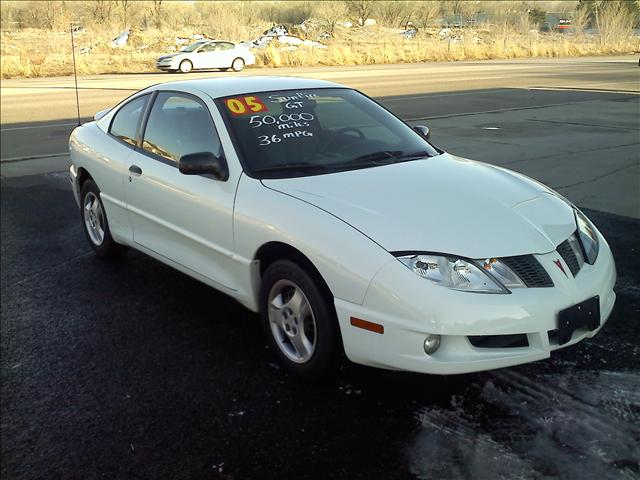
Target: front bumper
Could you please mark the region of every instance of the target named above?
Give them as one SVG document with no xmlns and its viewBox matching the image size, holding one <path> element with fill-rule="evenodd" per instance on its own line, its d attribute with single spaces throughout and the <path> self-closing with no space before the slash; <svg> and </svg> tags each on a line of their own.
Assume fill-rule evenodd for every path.
<svg viewBox="0 0 640 480">
<path fill-rule="evenodd" d="M 179 61 L 172 59 L 168 59 L 166 60 L 156 61 L 156 68 L 163 71 L 176 70 L 179 68 Z"/>
<path fill-rule="evenodd" d="M 616 279 L 615 265 L 609 246 L 600 234 L 600 252 L 595 265 L 585 264 L 574 279 L 565 264 L 566 275 L 552 264 L 560 256 L 555 252 L 536 256 L 552 278 L 555 287 L 514 289 L 511 294 L 479 294 L 459 292 L 436 286 L 418 277 L 395 259 L 381 269 L 372 281 L 362 306 L 336 299 L 335 304 L 347 357 L 354 362 L 382 368 L 437 374 L 455 374 L 494 369 L 526 363 L 548 358 L 552 351 L 571 345 L 597 334 L 611 314 L 616 298 L 613 289 Z M 577 329 L 569 342 L 559 346 L 555 334 L 558 312 L 597 295 L 600 297 L 600 326 L 594 330 Z M 500 336 L 504 335 L 524 335 L 529 346 L 507 347 L 476 347 L 471 342 L 468 336 Z M 380 334 L 354 327 L 350 323 L 351 316 L 384 325 L 384 333 Z M 430 356 L 424 353 L 423 344 L 426 334 L 442 335 L 440 348 Z"/>
</svg>

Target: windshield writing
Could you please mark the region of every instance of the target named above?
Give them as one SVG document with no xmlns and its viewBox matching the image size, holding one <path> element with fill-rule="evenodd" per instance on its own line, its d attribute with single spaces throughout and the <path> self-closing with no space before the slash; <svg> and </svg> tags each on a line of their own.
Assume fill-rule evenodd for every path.
<svg viewBox="0 0 640 480">
<path fill-rule="evenodd" d="M 433 156 L 439 153 L 428 142 L 400 120 L 366 97 L 350 89 L 323 89 L 258 93 L 220 99 L 217 102 L 236 138 L 246 167 L 250 174 L 265 174 L 258 176 L 279 177 L 311 175 L 356 168 L 363 168 Z"/>
</svg>

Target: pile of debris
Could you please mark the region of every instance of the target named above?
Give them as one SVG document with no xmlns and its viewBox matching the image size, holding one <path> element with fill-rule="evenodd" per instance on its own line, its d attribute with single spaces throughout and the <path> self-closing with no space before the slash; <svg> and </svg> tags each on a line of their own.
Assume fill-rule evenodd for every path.
<svg viewBox="0 0 640 480">
<path fill-rule="evenodd" d="M 307 39 L 303 39 L 296 35 L 290 33 L 286 26 L 282 25 L 275 25 L 263 32 L 261 36 L 252 41 L 241 42 L 240 45 L 247 47 L 245 48 L 265 49 L 274 42 L 279 44 L 278 50 L 285 51 L 295 50 L 301 46 L 315 48 L 326 49 L 327 46 L 317 41 Z M 304 21 L 301 25 L 304 26 Z"/>
</svg>

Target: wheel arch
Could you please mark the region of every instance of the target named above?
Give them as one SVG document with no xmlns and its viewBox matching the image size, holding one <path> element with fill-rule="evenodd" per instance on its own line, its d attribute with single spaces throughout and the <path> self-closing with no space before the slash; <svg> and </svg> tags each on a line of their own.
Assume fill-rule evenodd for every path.
<svg viewBox="0 0 640 480">
<path fill-rule="evenodd" d="M 284 259 L 290 260 L 294 262 L 304 269 L 316 282 L 333 306 L 333 293 L 319 271 L 310 259 L 302 252 L 296 248 L 286 243 L 277 241 L 270 241 L 259 247 L 254 256 L 254 261 L 258 262 L 259 267 L 256 272 L 258 276 L 256 285 L 260 285 L 262 277 L 269 266 L 276 261 Z"/>
<path fill-rule="evenodd" d="M 80 191 L 85 181 L 89 179 L 93 180 L 95 183 L 95 181 L 91 175 L 88 171 L 88 170 L 83 167 L 78 167 L 77 172 L 77 181 L 78 191 Z"/>
<path fill-rule="evenodd" d="M 326 300 L 337 326 L 336 330 L 341 351 L 344 353 L 344 343 L 342 337 L 341 327 L 338 319 L 334 301 L 334 296 L 329 286 L 319 271 L 308 256 L 296 248 L 286 243 L 277 241 L 270 241 L 259 247 L 254 256 L 254 262 L 259 263 L 254 274 L 259 278 L 254 278 L 254 283 L 259 293 L 261 286 L 262 278 L 268 267 L 275 262 L 279 260 L 289 260 L 295 263 L 305 270 L 317 284 Z"/>
</svg>

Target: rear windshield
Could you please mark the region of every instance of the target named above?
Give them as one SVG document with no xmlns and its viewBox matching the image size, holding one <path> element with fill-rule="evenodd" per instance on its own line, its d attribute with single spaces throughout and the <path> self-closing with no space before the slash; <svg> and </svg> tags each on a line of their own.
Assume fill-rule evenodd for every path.
<svg viewBox="0 0 640 480">
<path fill-rule="evenodd" d="M 260 92 L 238 96 L 221 98 L 216 101 L 235 140 L 248 174 L 258 178 L 278 178 L 320 174 L 359 168 L 366 168 L 404 161 L 421 159 L 439 154 L 426 140 L 403 122 L 367 97 L 351 89 L 331 88 Z"/>
</svg>

